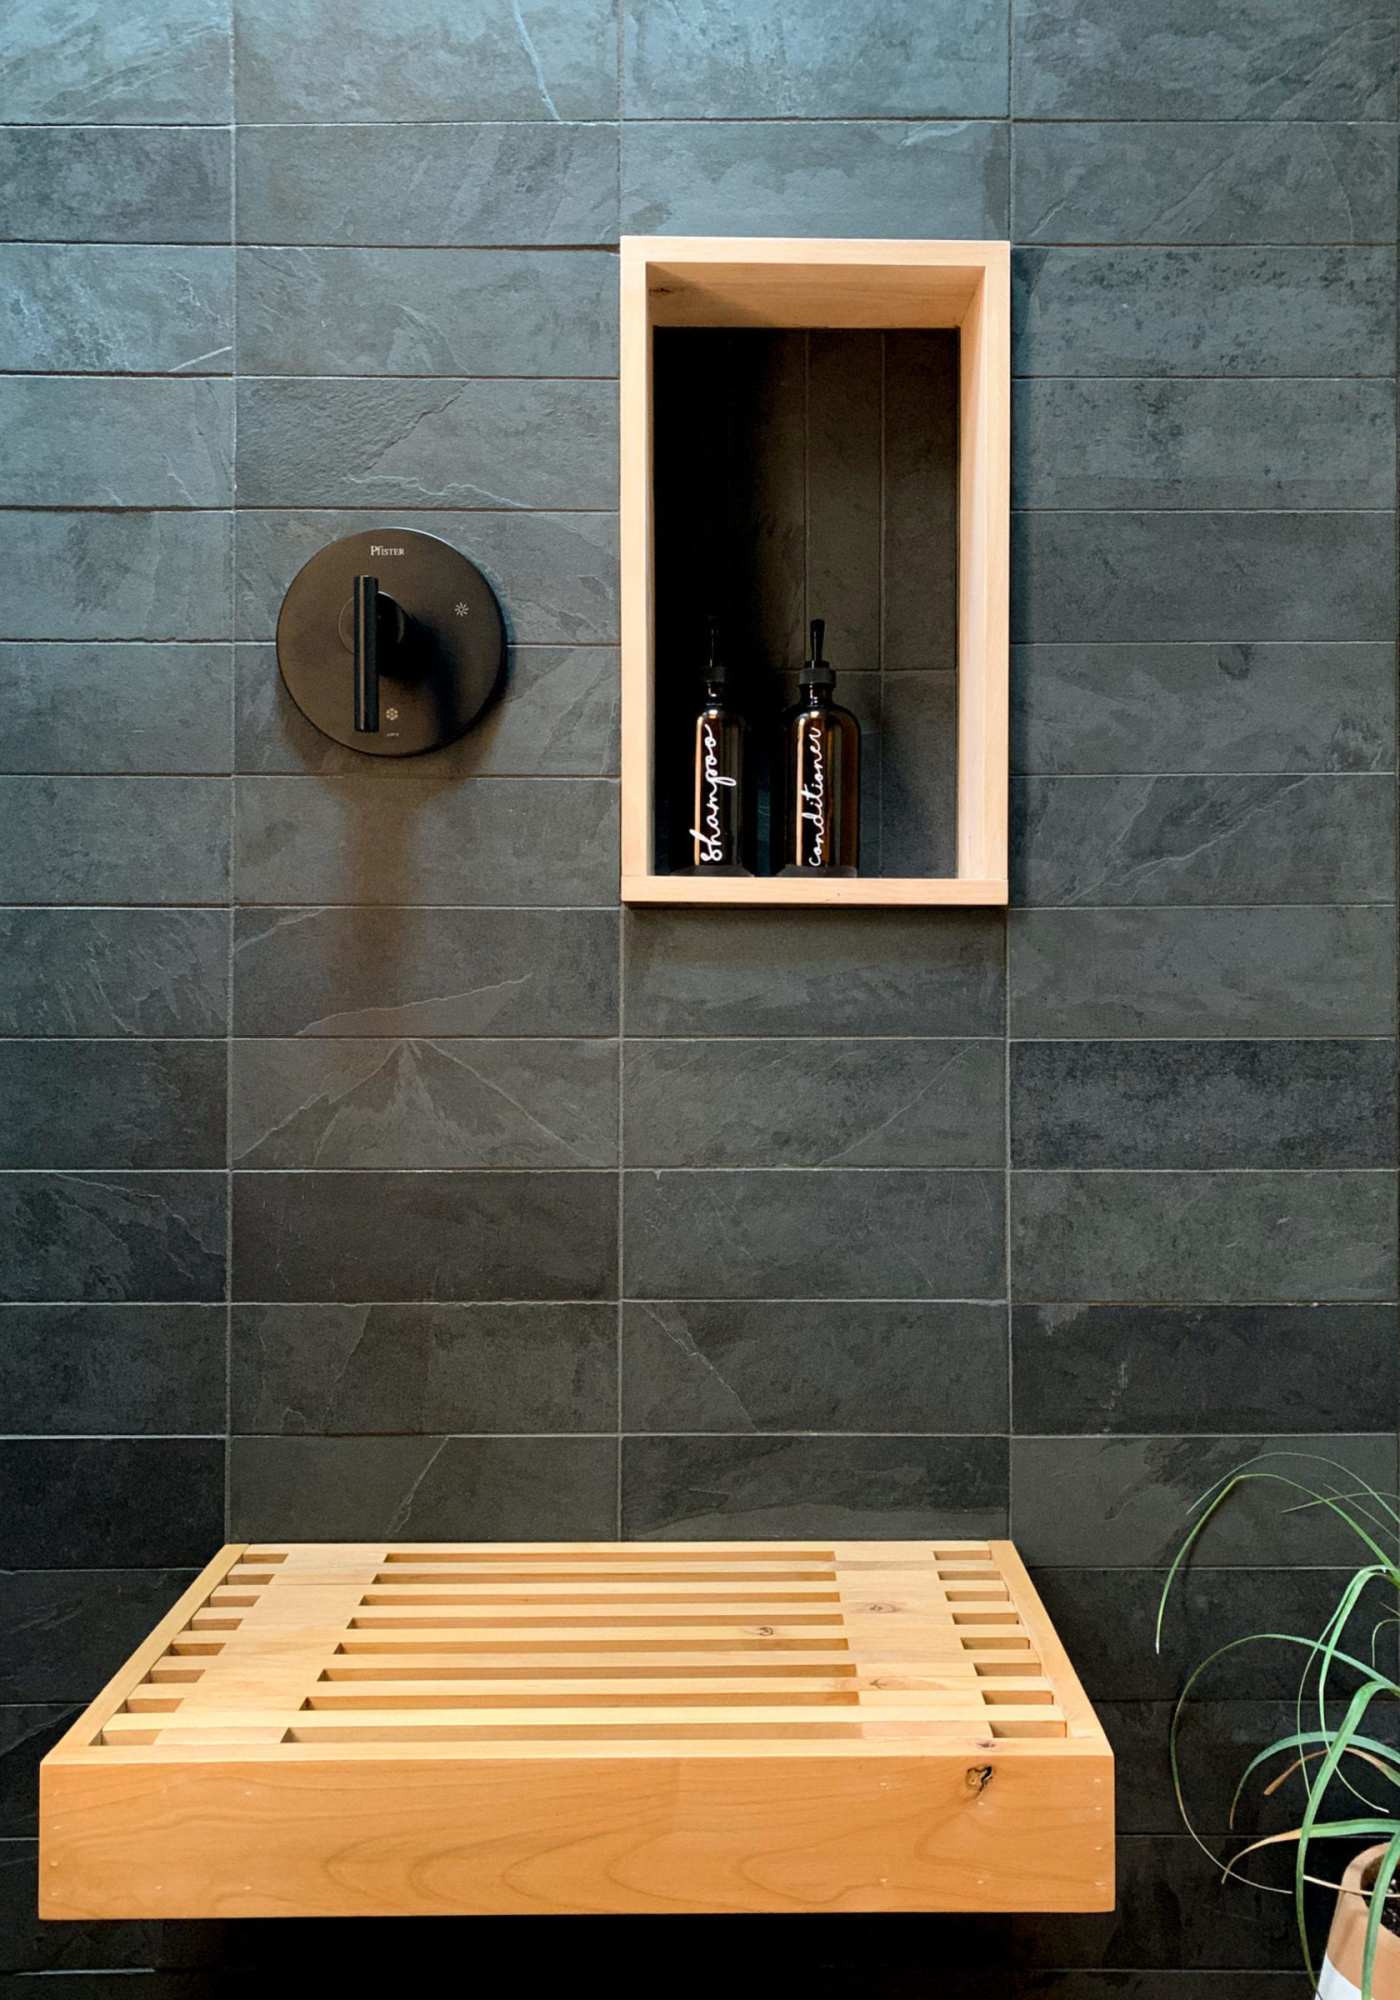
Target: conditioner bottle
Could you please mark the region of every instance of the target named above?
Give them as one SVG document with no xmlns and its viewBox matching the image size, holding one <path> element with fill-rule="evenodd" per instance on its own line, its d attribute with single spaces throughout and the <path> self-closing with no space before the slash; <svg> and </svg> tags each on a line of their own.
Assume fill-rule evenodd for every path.
<svg viewBox="0 0 1400 2000">
<path fill-rule="evenodd" d="M 781 874 L 824 873 L 855 877 L 859 871 L 860 729 L 856 717 L 833 702 L 834 671 L 823 657 L 824 620 L 811 621 L 811 650 L 799 676 L 799 700 L 785 717 L 782 750 L 784 776 L 781 856 Z"/>
</svg>

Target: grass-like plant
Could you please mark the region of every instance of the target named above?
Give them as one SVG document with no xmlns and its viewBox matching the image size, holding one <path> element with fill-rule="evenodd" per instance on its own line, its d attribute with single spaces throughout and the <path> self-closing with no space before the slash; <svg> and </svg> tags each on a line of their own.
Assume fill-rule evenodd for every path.
<svg viewBox="0 0 1400 2000">
<path fill-rule="evenodd" d="M 1310 1977 L 1317 1978 L 1304 1915 L 1307 1886 L 1339 1888 L 1339 1881 L 1315 1872 L 1319 1846 L 1329 1842 L 1385 1842 L 1370 1892 L 1363 1961 L 1362 2000 L 1371 2000 L 1382 1915 L 1400 1864 L 1400 1750 L 1375 1733 L 1377 1710 L 1400 1697 L 1395 1674 L 1378 1663 L 1383 1636 L 1395 1634 L 1400 1590 L 1400 1515 L 1394 1503 L 1345 1466 L 1329 1459 L 1282 1451 L 1259 1454 L 1219 1480 L 1193 1504 L 1195 1519 L 1170 1567 L 1158 1605 L 1156 1640 L 1159 1654 L 1169 1598 L 1210 1519 L 1244 1487 L 1263 1483 L 1279 1487 L 1288 1512 L 1326 1509 L 1355 1536 L 1360 1557 L 1317 1637 L 1285 1632 L 1253 1632 L 1216 1648 L 1189 1676 L 1173 1712 L 1170 1736 L 1171 1769 L 1177 1802 L 1190 1837 L 1221 1867 L 1223 1875 L 1273 1894 L 1290 1892 L 1246 1874 L 1242 1864 L 1265 1847 L 1295 1845 L 1293 1897 L 1303 1959 Z M 1199 1683 L 1220 1660 L 1242 1648 L 1270 1644 L 1293 1649 L 1301 1655 L 1294 1730 L 1257 1751 L 1242 1773 L 1232 1801 L 1229 1826 L 1249 1781 L 1274 1767 L 1264 1792 L 1271 1796 L 1292 1782 L 1301 1809 L 1295 1826 L 1252 1841 L 1229 1860 L 1215 1854 L 1192 1822 L 1181 1783 L 1180 1731 L 1187 1704 Z"/>
</svg>

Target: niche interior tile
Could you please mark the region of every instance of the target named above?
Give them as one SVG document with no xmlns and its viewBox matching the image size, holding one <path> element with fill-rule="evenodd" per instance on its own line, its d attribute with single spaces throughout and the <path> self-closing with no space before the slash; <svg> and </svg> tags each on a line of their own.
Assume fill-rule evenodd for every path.
<svg viewBox="0 0 1400 2000">
<path fill-rule="evenodd" d="M 0 287 L 15 305 L 0 323 L 0 367 L 10 371 L 181 373 L 194 376 L 231 373 L 233 309 L 232 253 L 224 249 L 0 242 Z M 26 142 L 33 136 L 26 127 L 18 135 Z"/>
<path fill-rule="evenodd" d="M 7 1428 L 21 1434 L 177 1434 L 223 1430 L 225 1395 L 225 1309 L 222 1304 L 157 1304 L 0 1304 L 0 1404 L 7 1412 Z"/>
<path fill-rule="evenodd" d="M 1016 1430 L 1028 1433 L 1189 1433 L 1207 1410 L 1212 1424 L 1228 1432 L 1346 1432 L 1356 1425 L 1358 1384 L 1366 1384 L 1366 1408 L 1389 1425 L 1397 1407 L 1396 1308 L 1392 1305 L 1351 1305 L 1151 1307 L 1078 1304 L 1016 1307 L 1011 1318 Z"/>
<path fill-rule="evenodd" d="M 890 875 L 952 875 L 956 873 L 957 720 L 958 689 L 956 672 L 898 672 L 883 677 L 881 702 L 880 825 L 881 872 Z"/>
<path fill-rule="evenodd" d="M 192 903 L 220 901 L 226 893 L 228 870 L 228 784 L 213 778 L 46 777 L 0 776 L 0 813 L 12 836 L 0 861 L 0 901 L 11 903 Z"/>
<path fill-rule="evenodd" d="M 0 1610 L 7 1635 L 6 1655 L 0 1665 L 0 1700 L 21 1703 L 52 1701 L 86 1703 L 94 1696 L 194 1579 L 192 1569 L 47 1569 L 0 1572 Z"/>
<path fill-rule="evenodd" d="M 232 649 L 224 644 L 0 644 L 0 700 L 8 719 L 0 762 L 6 772 L 66 773 L 217 773 L 231 769 L 230 701 L 233 669 Z"/>
<path fill-rule="evenodd" d="M 886 674 L 907 671 L 947 673 L 956 667 L 956 614 L 958 337 L 955 333 L 900 330 L 885 335 L 884 369 L 882 635 L 880 663 Z"/>
<path fill-rule="evenodd" d="M 0 505 L 197 508 L 229 506 L 232 500 L 232 391 L 229 383 L 206 379 L 182 380 L 14 376 L 0 378 L 0 426 L 11 441 L 0 477 Z"/>
<path fill-rule="evenodd" d="M 238 1035 L 360 1036 L 391 1035 L 612 1035 L 617 1033 L 617 915 L 611 911 L 523 910 L 305 909 L 238 910 L 235 917 L 234 1026 Z"/>
<path fill-rule="evenodd" d="M 42 4 L 8 9 L 0 34 L 0 66 L 6 77 L 6 119 L 17 124 L 227 124 L 232 114 L 230 97 L 229 0 L 163 0 L 159 9 L 113 9 L 100 0 L 42 0 Z"/>
<path fill-rule="evenodd" d="M 216 910 L 56 909 L 0 909 L 0 1034 L 8 1036 L 217 1036 L 227 1032 L 228 915 Z"/>
<path fill-rule="evenodd" d="M 124 1561 L 154 1567 L 203 1563 L 222 1540 L 223 1438 L 207 1437 L 118 1438 L 0 1439 L 0 1493 L 3 1497 L 0 1555 L 7 1567 L 22 1568 L 42 1563 L 81 1568 Z"/>
<path fill-rule="evenodd" d="M 0 615 L 0 638 L 45 640 L 226 639 L 231 631 L 230 574 L 231 514 L 210 512 L 74 512 L 14 510 L 6 514 L 6 531 L 11 557 L 11 581 Z"/>
<path fill-rule="evenodd" d="M 211 1168 L 225 1165 L 226 1052 L 223 1043 L 211 1041 L 122 1041 L 17 1040 L 0 1042 L 0 1093 L 7 1110 L 0 1136 L 0 1168 Z"/>
<path fill-rule="evenodd" d="M 1295 906 L 1221 909 L 1053 909 L 1015 912 L 1009 929 L 1013 1033 L 1020 1037 L 1392 1035 L 1395 1028 L 1395 942 L 1393 912 L 1386 906 L 1339 908 Z M 1093 981 L 1084 980 L 1085 965 L 1093 966 Z"/>
<path fill-rule="evenodd" d="M 240 1300 L 349 1302 L 372 1294 L 386 1300 L 602 1299 L 613 1290 L 616 1262 L 616 1178 L 611 1173 L 578 1172 L 242 1173 L 234 1175 L 234 1294 Z"/>
<path fill-rule="evenodd" d="M 613 1305 L 487 1304 L 260 1305 L 236 1306 L 232 1314 L 231 1396 L 233 1429 L 249 1434 L 607 1432 L 615 1428 L 617 1405 L 617 1312 Z"/>
<path fill-rule="evenodd" d="M 615 124 L 528 123 L 241 126 L 236 134 L 237 240 L 246 243 L 406 247 L 595 246 L 615 243 L 618 231 L 618 136 Z M 436 39 L 424 43 L 424 52 L 436 55 Z"/>
<path fill-rule="evenodd" d="M 1008 143 L 1004 123 L 761 122 L 702 120 L 694 122 L 629 122 L 622 127 L 622 225 L 626 232 L 669 234 L 804 235 L 872 237 L 925 236 L 933 215 L 945 237 L 1004 237 L 1008 206 Z"/>
<path fill-rule="evenodd" d="M 1016 1295 L 1025 1300 L 1249 1301 L 1380 1300 L 1395 1296 L 1395 1175 L 1385 1171 L 1235 1172 L 1015 1172 L 1011 1189 L 1011 1260 Z"/>
<path fill-rule="evenodd" d="M 624 1308 L 622 1343 L 622 1427 L 628 1432 L 919 1432 L 933 1434 L 996 1432 L 1006 1428 L 1006 1311 L 1000 1303 L 721 1302 L 692 1299 L 629 1304 Z"/>
<path fill-rule="evenodd" d="M 617 261 L 611 254 L 591 251 L 307 248 L 248 248 L 238 253 L 240 371 L 260 375 L 601 376 L 617 368 Z"/>
<path fill-rule="evenodd" d="M 1015 240 L 1022 244 L 1172 243 L 1324 244 L 1383 243 L 1394 237 L 1396 224 L 1395 129 L 1370 123 L 1246 122 L 1231 112 L 1225 122 L 1195 123 L 1092 122 L 1040 123 L 1022 120 L 1016 127 L 1013 194 Z"/>
<path fill-rule="evenodd" d="M 1025 248 L 1012 255 L 1012 368 L 1016 375 L 1143 376 L 1386 376 L 1393 366 L 1395 251 L 1389 247 L 1243 248 Z"/>
<path fill-rule="evenodd" d="M 224 1295 L 226 1214 L 225 1176 L 214 1172 L 67 1172 L 0 1173 L 0 1291 L 8 1301 L 215 1301 Z"/>
<path fill-rule="evenodd" d="M 46 127 L 10 127 L 0 130 L 0 189 L 3 193 L 0 233 L 38 247 L 64 242 L 169 245 L 225 243 L 229 235 L 231 180 L 231 138 L 227 130 L 169 126 L 70 125 Z"/>
</svg>

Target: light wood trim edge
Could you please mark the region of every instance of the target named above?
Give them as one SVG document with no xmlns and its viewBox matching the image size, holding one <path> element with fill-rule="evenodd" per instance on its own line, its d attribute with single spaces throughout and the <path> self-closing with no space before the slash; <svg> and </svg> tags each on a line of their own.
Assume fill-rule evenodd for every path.
<svg viewBox="0 0 1400 2000">
<path fill-rule="evenodd" d="M 652 346 L 646 239 L 623 238 L 620 251 L 619 407 L 620 595 L 620 836 L 622 877 L 650 876 L 653 864 L 654 694 L 652 439 Z"/>
<path fill-rule="evenodd" d="M 867 906 L 983 906 L 1008 904 L 1010 887 L 1007 879 L 984 880 L 958 877 L 864 877 L 821 880 L 776 877 L 716 878 L 639 874 L 622 877 L 621 901 L 631 905 L 706 904 L 710 905 Z"/>
<path fill-rule="evenodd" d="M 960 336 L 959 522 L 958 577 L 958 731 L 957 864 L 960 879 L 1006 878 L 1008 871 L 1009 740 L 1010 323 L 1010 250 L 1003 244 L 999 258 L 988 259 L 976 297 L 964 319 Z"/>
</svg>

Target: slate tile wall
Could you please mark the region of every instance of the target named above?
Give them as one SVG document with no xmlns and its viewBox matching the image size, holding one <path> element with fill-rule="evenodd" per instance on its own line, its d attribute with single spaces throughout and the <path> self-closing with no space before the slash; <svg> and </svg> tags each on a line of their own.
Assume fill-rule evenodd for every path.
<svg viewBox="0 0 1400 2000">
<path fill-rule="evenodd" d="M 1288 1912 L 1220 1886 L 1177 1822 L 1162 1758 L 1166 1711 L 1189 1664 L 1230 1632 L 1322 1623 L 1344 1553 L 1324 1526 L 1245 1507 L 1213 1529 L 1157 1656 L 1152 1627 L 1165 1563 L 1190 1499 L 1249 1450 L 1319 1450 L 1387 1485 L 1395 1479 L 1395 20 L 1376 0 L 696 0 L 400 0 L 18 0 L 0 20 L 0 367 L 7 586 L 0 609 L 0 1404 L 0 1977 L 19 1994 L 50 1973 L 75 2000 L 203 1995 L 238 1974 L 375 1968 L 443 1947 L 441 1926 L 39 1925 L 33 1917 L 33 1764 L 226 1532 L 441 1535 L 1013 1532 L 1123 1755 L 1119 1915 L 1016 1923 L 812 1921 L 802 1971 L 818 1994 L 926 1992 L 931 1965 L 954 2000 L 1277 2000 L 1299 1991 Z M 1014 903 L 1012 913 L 620 913 L 616 905 L 615 241 L 620 231 L 1010 236 L 1015 246 Z M 279 696 L 270 641 L 289 577 L 325 541 L 381 519 L 445 535 L 488 570 L 510 619 L 511 695 L 483 730 L 439 758 L 373 769 L 312 734 Z M 521 1934 L 529 1972 L 687 1964 L 694 1985 L 792 1976 L 792 1927 L 715 1924 Z M 1223 1666 L 1189 1747 L 1207 1831 L 1223 1831 L 1222 1765 L 1274 1727 L 1291 1685 L 1278 1657 L 1240 1652 Z M 916 755 L 942 711 L 915 700 L 886 719 Z"/>
</svg>

